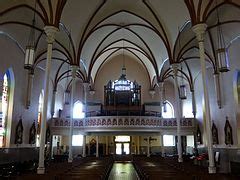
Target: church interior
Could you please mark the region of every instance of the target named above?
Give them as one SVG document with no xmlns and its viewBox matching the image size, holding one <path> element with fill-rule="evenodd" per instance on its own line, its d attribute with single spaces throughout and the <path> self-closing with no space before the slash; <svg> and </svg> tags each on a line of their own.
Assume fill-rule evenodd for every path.
<svg viewBox="0 0 240 180">
<path fill-rule="evenodd" d="M 238 51 L 240 47 L 240 0 L 132 0 L 126 1 L 114 0 L 0 0 L 0 141 L 0 179 L 91 179 L 199 179 L 240 179 L 240 64 Z"/>
</svg>

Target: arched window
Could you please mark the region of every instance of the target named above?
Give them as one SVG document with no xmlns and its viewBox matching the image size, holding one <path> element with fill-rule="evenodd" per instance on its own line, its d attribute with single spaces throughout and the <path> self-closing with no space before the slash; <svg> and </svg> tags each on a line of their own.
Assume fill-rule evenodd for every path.
<svg viewBox="0 0 240 180">
<path fill-rule="evenodd" d="M 174 110 L 172 105 L 169 101 L 165 100 L 167 101 L 164 101 L 162 109 L 162 117 L 165 118 L 174 118 Z"/>
<path fill-rule="evenodd" d="M 74 103 L 73 110 L 73 118 L 84 118 L 85 117 L 85 113 L 83 111 L 83 104 L 79 101 L 78 101 Z"/>
<path fill-rule="evenodd" d="M 42 116 L 43 101 L 43 93 L 44 92 L 40 93 L 39 98 L 38 112 L 37 127 L 37 131 L 36 142 L 36 146 L 39 147 L 40 145 L 40 131 Z"/>
<path fill-rule="evenodd" d="M 7 70 L 3 77 L 2 92 L 2 96 L 0 99 L 0 147 L 6 147 L 10 145 L 10 136 L 11 132 L 7 129 L 11 130 L 12 108 L 9 107 L 12 107 L 13 101 L 14 77 L 12 69 L 11 68 Z"/>
</svg>

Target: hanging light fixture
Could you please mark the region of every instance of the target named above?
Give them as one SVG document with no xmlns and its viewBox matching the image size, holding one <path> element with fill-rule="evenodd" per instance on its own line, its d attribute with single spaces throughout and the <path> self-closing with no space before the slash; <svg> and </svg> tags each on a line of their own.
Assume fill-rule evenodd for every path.
<svg viewBox="0 0 240 180">
<path fill-rule="evenodd" d="M 34 12 L 32 23 L 32 26 L 30 32 L 29 38 L 28 41 L 28 45 L 26 46 L 25 57 L 24 68 L 27 69 L 32 69 L 33 64 L 34 62 L 35 46 L 35 28 L 34 30 L 35 25 L 35 10 Z M 35 9 L 36 11 L 36 0 L 35 2 Z"/>
<path fill-rule="evenodd" d="M 122 47 L 123 60 L 122 73 L 122 75 L 126 76 L 126 72 L 125 61 L 124 46 L 124 29 L 123 32 L 123 49 Z"/>
<path fill-rule="evenodd" d="M 186 85 L 183 83 L 183 78 L 182 67 L 182 63 L 181 65 L 181 83 L 179 87 L 179 98 L 182 100 L 187 99 L 186 89 Z M 181 35 L 180 34 L 180 30 L 178 27 L 179 35 L 179 41 L 178 39 L 179 50 L 181 49 L 181 45 L 180 42 L 181 44 L 180 39 Z"/>
<path fill-rule="evenodd" d="M 217 37 L 218 43 L 217 41 L 218 45 L 217 43 L 218 46 L 216 51 L 217 55 L 217 65 L 220 72 L 225 72 L 229 71 L 229 64 L 228 51 L 225 45 L 225 42 L 221 26 L 220 21 L 218 10 L 217 8 L 217 21 L 218 19 L 217 26 Z"/>
</svg>

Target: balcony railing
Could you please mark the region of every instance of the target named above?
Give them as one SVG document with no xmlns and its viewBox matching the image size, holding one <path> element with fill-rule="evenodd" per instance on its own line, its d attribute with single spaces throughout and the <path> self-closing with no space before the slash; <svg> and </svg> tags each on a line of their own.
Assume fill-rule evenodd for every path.
<svg viewBox="0 0 240 180">
<path fill-rule="evenodd" d="M 164 119 L 159 117 L 147 116 L 115 116 L 117 117 L 111 116 L 98 116 L 94 117 L 89 117 L 81 119 L 74 119 L 73 121 L 73 125 L 76 129 L 77 127 L 81 128 L 85 128 L 104 127 L 113 127 L 111 128 L 118 127 L 145 127 L 154 128 L 152 127 L 166 128 L 177 127 L 177 123 L 176 118 L 172 118 Z M 66 127 L 70 126 L 70 119 L 53 118 L 52 121 L 52 127 Z M 181 121 L 181 127 L 194 127 L 194 118 L 182 118 Z"/>
</svg>

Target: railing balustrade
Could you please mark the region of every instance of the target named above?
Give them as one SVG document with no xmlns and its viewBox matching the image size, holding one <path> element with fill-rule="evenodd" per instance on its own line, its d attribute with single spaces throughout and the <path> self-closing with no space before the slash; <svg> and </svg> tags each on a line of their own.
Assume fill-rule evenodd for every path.
<svg viewBox="0 0 240 180">
<path fill-rule="evenodd" d="M 80 128 L 89 127 L 177 127 L 177 123 L 176 118 L 163 118 L 151 116 L 98 116 L 94 117 L 89 117 L 81 119 L 74 119 L 73 122 L 74 127 L 82 127 Z M 53 118 L 52 121 L 52 127 L 68 127 L 70 124 L 70 119 L 66 118 L 65 119 L 57 118 Z M 181 126 L 184 127 L 194 127 L 194 118 L 182 118 L 181 121 Z"/>
</svg>

